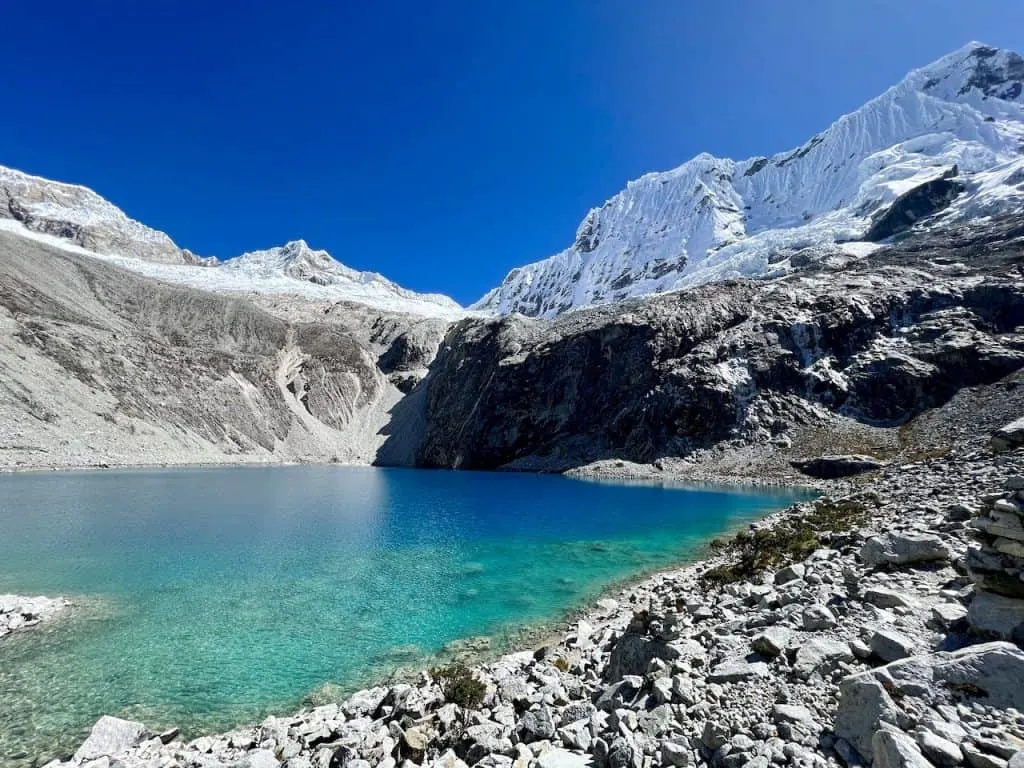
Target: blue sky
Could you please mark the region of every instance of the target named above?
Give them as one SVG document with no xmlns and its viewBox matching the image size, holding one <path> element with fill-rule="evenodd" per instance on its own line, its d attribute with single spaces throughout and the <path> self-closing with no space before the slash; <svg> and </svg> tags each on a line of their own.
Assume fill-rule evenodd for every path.
<svg viewBox="0 0 1024 768">
<path fill-rule="evenodd" d="M 918 67 L 973 39 L 1024 51 L 1024 2 L 1006 0 L 772 0 L 739 2 L 691 0 L 381 0 L 369 2 L 156 1 L 51 2 L 11 3 L 4 10 L 3 74 L 0 78 L 0 164 L 92 187 L 134 216 L 201 254 L 226 257 L 302 237 L 353 267 L 376 270 L 413 289 L 446 292 L 464 304 L 477 298 L 514 266 L 545 257 L 569 245 L 583 215 L 643 172 L 674 167 L 700 151 L 737 158 L 792 148 Z"/>
</svg>

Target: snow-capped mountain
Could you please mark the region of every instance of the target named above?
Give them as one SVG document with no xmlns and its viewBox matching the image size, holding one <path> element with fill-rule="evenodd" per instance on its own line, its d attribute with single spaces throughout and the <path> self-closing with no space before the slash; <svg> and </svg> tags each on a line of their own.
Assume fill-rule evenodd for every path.
<svg viewBox="0 0 1024 768">
<path fill-rule="evenodd" d="M 533 316 L 552 316 L 572 309 L 739 276 L 773 276 L 791 270 L 790 256 L 808 247 L 836 247 L 858 256 L 871 246 L 858 242 L 901 195 L 934 180 L 957 175 L 943 217 L 973 217 L 1024 209 L 1024 58 L 1013 52 L 972 43 L 905 77 L 901 82 L 792 151 L 738 161 L 702 154 L 671 171 L 645 175 L 584 218 L 572 246 L 549 258 L 511 271 L 500 286 L 488 293 L 473 308 L 501 314 L 517 312 Z"/>
<path fill-rule="evenodd" d="M 54 181 L 0 166 L 0 219 L 15 220 L 28 230 L 61 238 L 87 250 L 165 264 L 200 264 L 206 261 L 177 246 L 167 234 L 144 225 L 128 216 L 113 204 L 86 187 Z"/>
<path fill-rule="evenodd" d="M 251 281 L 254 285 L 267 284 L 282 280 L 300 281 L 324 288 L 328 294 L 343 295 L 349 300 L 400 310 L 402 305 L 427 305 L 428 309 L 436 308 L 437 312 L 461 314 L 463 309 L 446 295 L 419 293 L 403 288 L 376 272 L 355 270 L 337 261 L 325 250 L 314 250 L 302 239 L 272 249 L 250 252 L 224 262 L 219 271 L 235 273 L 239 278 Z"/>
<path fill-rule="evenodd" d="M 333 259 L 327 251 L 312 249 L 302 240 L 264 251 L 253 252 L 222 262 L 212 257 L 203 258 L 177 246 L 168 235 L 136 221 L 101 196 L 86 187 L 53 181 L 0 166 L 0 229 L 117 263 L 121 266 L 163 280 L 221 293 L 248 293 L 289 294 L 317 300 L 357 302 L 381 310 L 452 319 L 464 316 L 465 312 L 454 300 L 439 294 L 421 294 L 401 287 L 378 274 L 354 270 Z"/>
</svg>

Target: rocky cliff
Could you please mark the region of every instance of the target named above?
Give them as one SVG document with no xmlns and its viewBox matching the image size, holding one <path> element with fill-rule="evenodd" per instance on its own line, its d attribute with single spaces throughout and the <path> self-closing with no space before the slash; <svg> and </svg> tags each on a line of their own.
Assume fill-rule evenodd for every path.
<svg viewBox="0 0 1024 768">
<path fill-rule="evenodd" d="M 963 388 L 993 383 L 1024 366 L 1024 282 L 1021 278 L 1023 229 L 1016 218 L 919 234 L 858 260 L 836 251 L 814 251 L 801 273 L 772 281 L 745 280 L 720 283 L 662 296 L 575 312 L 548 321 L 514 316 L 490 320 L 466 320 L 453 327 L 418 395 L 400 407 L 422 408 L 415 462 L 426 467 L 562 469 L 609 457 L 648 463 L 670 457 L 706 457 L 707 449 L 761 448 L 782 455 L 831 447 L 895 451 L 894 439 L 909 437 L 915 416 L 945 403 Z"/>
</svg>

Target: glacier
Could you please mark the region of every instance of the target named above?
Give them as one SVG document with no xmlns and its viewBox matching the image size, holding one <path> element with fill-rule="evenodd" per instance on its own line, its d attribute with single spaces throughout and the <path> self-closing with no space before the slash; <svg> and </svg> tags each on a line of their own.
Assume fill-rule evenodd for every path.
<svg viewBox="0 0 1024 768">
<path fill-rule="evenodd" d="M 898 84 L 837 121 L 798 148 L 771 156 L 735 161 L 703 153 L 673 170 L 645 175 L 583 218 L 572 246 L 547 259 L 511 270 L 502 283 L 470 308 L 490 313 L 551 317 L 575 309 L 732 278 L 780 276 L 794 270 L 793 257 L 807 249 L 829 249 L 855 257 L 870 252 L 872 245 L 861 241 L 874 219 L 903 193 L 953 172 L 966 190 L 940 216 L 943 220 L 976 218 L 1024 209 L 1024 59 L 1014 52 L 971 43 L 925 67 L 911 72 Z"/>
</svg>

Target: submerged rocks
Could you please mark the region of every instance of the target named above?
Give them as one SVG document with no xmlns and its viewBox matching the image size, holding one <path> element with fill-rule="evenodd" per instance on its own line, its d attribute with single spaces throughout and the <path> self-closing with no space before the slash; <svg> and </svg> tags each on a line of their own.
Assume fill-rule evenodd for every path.
<svg viewBox="0 0 1024 768">
<path fill-rule="evenodd" d="M 9 594 L 0 595 L 0 638 L 12 632 L 33 627 L 56 616 L 71 604 L 63 598 L 27 597 Z"/>
</svg>

